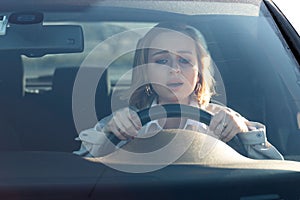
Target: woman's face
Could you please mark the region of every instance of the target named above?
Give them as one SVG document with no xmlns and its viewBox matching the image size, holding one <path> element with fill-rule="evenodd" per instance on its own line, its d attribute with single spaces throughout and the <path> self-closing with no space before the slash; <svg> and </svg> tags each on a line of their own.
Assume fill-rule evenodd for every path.
<svg viewBox="0 0 300 200">
<path fill-rule="evenodd" d="M 183 103 L 188 104 L 190 96 L 194 91 L 198 78 L 198 71 L 199 73 L 197 54 L 194 40 L 185 35 L 176 32 L 169 31 L 158 34 L 151 43 L 148 58 L 147 74 L 149 80 L 152 84 L 153 88 L 158 95 L 159 103 Z"/>
</svg>

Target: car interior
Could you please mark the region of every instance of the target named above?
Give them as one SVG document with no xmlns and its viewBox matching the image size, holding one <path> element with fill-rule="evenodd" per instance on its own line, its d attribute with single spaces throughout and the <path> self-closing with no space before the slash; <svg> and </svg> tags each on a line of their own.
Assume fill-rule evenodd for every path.
<svg viewBox="0 0 300 200">
<path fill-rule="evenodd" d="M 264 21 L 249 17 L 239 17 L 239 21 L 233 16 L 212 17 L 200 16 L 190 22 L 203 33 L 207 41 L 208 48 L 214 62 L 217 82 L 216 87 L 218 93 L 213 99 L 234 109 L 250 120 L 266 123 L 269 140 L 285 155 L 292 156 L 300 153 L 300 148 L 292 142 L 299 139 L 299 131 L 295 118 L 297 114 L 293 108 L 295 103 L 290 100 L 290 94 L 287 90 L 281 76 L 274 66 L 273 55 L 269 56 L 270 51 L 275 57 L 279 52 L 271 51 L 265 46 L 261 45 L 260 41 L 267 43 L 269 39 L 262 35 L 257 35 L 251 29 L 263 29 Z M 80 67 L 89 76 L 103 70 L 95 96 L 97 119 L 101 119 L 111 113 L 110 105 L 112 93 L 116 91 L 110 77 L 111 73 L 106 72 L 111 68 L 106 69 L 99 66 L 77 66 L 72 66 L 56 67 L 50 78 L 51 82 L 51 89 L 46 91 L 40 90 L 28 90 L 23 64 L 24 60 L 20 52 L 13 50 L 9 51 L 1 50 L 1 91 L 4 98 L 1 98 L 1 106 L 4 110 L 5 116 L 10 122 L 14 131 L 13 135 L 6 131 L 2 131 L 3 137 L 11 138 L 1 148 L 13 149 L 17 150 L 58 151 L 71 152 L 79 148 L 79 142 L 74 140 L 78 134 L 74 122 L 72 114 L 72 93 L 76 75 Z M 86 122 L 85 128 L 93 127 L 97 121 Z M 254 24 L 252 28 L 243 24 Z M 33 51 L 27 49 L 27 55 Z M 31 57 L 38 57 L 41 55 L 31 55 Z M 226 86 L 222 91 L 222 85 Z M 272 34 L 270 28 L 268 33 Z M 2 126 L 8 125 L 5 122 Z M 84 107 L 82 112 L 84 116 Z"/>
</svg>

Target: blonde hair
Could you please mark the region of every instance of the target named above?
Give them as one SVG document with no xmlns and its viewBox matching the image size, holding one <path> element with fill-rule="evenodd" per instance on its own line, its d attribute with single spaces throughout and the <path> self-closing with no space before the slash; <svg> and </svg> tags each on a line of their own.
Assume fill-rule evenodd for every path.
<svg viewBox="0 0 300 200">
<path fill-rule="evenodd" d="M 186 35 L 195 41 L 197 56 L 199 72 L 198 74 L 199 80 L 197 83 L 198 87 L 196 85 L 194 92 L 194 96 L 197 100 L 200 107 L 206 107 L 208 104 L 212 95 L 215 94 L 214 84 L 215 82 L 213 76 L 213 70 L 210 56 L 207 51 L 206 43 L 201 33 L 197 29 L 193 27 L 188 25 L 175 22 L 164 22 L 159 24 L 146 33 L 144 37 L 140 39 L 137 45 L 134 58 L 132 79 L 131 88 L 129 89 L 130 97 L 129 102 L 129 106 L 134 107 L 138 109 L 142 109 L 150 106 L 153 101 L 157 96 L 155 92 L 152 88 L 151 83 L 147 83 L 147 73 L 144 67 L 138 67 L 148 64 L 148 58 L 149 48 L 152 40 L 163 31 L 165 32 L 170 31 L 176 31 L 182 33 Z M 150 94 L 145 91 L 148 84 L 152 92 Z"/>
</svg>

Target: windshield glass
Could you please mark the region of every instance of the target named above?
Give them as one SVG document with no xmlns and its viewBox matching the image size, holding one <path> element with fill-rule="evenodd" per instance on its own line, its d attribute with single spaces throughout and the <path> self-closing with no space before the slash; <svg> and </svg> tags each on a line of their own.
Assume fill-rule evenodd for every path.
<svg viewBox="0 0 300 200">
<path fill-rule="evenodd" d="M 238 134 L 264 129 L 266 136 L 258 145 L 270 144 L 287 159 L 299 160 L 300 148 L 296 141 L 300 141 L 300 119 L 299 66 L 272 17 L 263 2 L 254 0 L 228 1 L 150 1 L 92 1 L 88 4 L 80 2 L 69 7 L 62 4 L 60 9 L 41 4 L 45 8 L 43 12 L 43 26 L 73 25 L 82 29 L 83 47 L 82 51 L 66 52 L 67 46 L 62 46 L 55 52 L 40 55 L 29 49 L 15 51 L 21 52 L 20 61 L 24 71 L 18 85 L 21 115 L 17 110 L 16 128 L 21 134 L 21 142 L 25 150 L 37 150 L 70 152 L 77 151 L 82 147 L 81 132 L 95 127 L 100 120 L 124 108 L 131 108 L 138 111 L 157 105 L 162 105 L 171 103 L 193 105 L 206 111 L 215 116 L 221 115 L 228 116 L 225 121 L 220 121 L 225 131 L 231 122 L 225 124 L 226 120 L 239 116 L 239 122 L 235 121 L 223 142 L 227 143 Z M 199 34 L 195 40 L 188 31 L 183 33 L 202 45 L 195 44 L 171 32 L 180 28 L 171 28 L 163 23 L 184 24 Z M 174 62 L 178 62 L 179 70 L 183 75 L 165 80 L 162 74 L 169 68 L 174 68 Z M 153 37 L 148 32 L 158 27 L 162 29 L 171 29 L 169 36 Z M 26 28 L 11 24 L 7 30 L 7 34 L 22 28 L 30 32 L 34 26 Z M 185 129 L 188 124 L 169 127 L 167 123 L 160 128 L 167 129 Z M 209 105 L 214 104 L 227 108 L 221 114 Z M 134 97 L 133 86 L 141 90 L 145 96 Z M 167 94 L 170 90 L 180 100 L 172 102 Z M 122 134 L 115 123 L 114 131 L 119 138 L 124 139 Z M 84 72 L 84 68 L 96 68 L 102 71 Z M 146 64 L 149 68 L 139 71 L 135 68 Z M 11 15 L 12 11 L 2 11 L 1 15 Z M 205 58 L 210 65 L 205 72 Z M 207 131 L 209 124 L 203 125 L 203 132 Z M 68 38 L 69 44 L 77 42 L 72 38 Z M 242 119 L 256 124 L 240 123 Z M 200 89 L 208 86 L 207 92 Z M 139 46 L 143 53 L 136 51 Z M 257 129 L 256 123 L 263 124 Z M 62 133 L 67 133 L 58 141 Z M 196 99 L 191 100 L 194 93 Z M 141 79 L 148 82 L 140 83 Z M 162 85 L 169 90 L 163 90 Z M 204 81 L 206 74 L 209 78 Z M 140 55 L 144 59 L 137 59 Z M 232 130 L 237 130 L 231 135 Z M 157 123 L 161 126 L 159 119 Z"/>
</svg>

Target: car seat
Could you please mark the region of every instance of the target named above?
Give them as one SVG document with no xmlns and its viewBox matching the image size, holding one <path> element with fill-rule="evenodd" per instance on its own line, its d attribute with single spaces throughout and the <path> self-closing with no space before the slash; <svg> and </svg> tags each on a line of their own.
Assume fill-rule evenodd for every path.
<svg viewBox="0 0 300 200">
<path fill-rule="evenodd" d="M 80 143 L 75 140 L 81 130 L 77 130 L 74 122 L 72 106 L 73 99 L 72 98 L 73 88 L 79 68 L 80 67 L 65 67 L 61 68 L 57 68 L 53 74 L 52 89 L 49 93 L 42 94 L 42 98 L 38 98 L 44 102 L 38 102 L 39 110 L 36 114 L 35 120 L 32 121 L 31 131 L 26 130 L 26 136 L 21 139 L 27 150 L 34 150 L 57 151 L 72 152 L 80 147 Z M 110 91 L 110 83 L 107 72 L 103 68 L 89 67 L 83 67 L 80 72 L 89 77 L 94 76 L 102 72 L 104 72 L 98 83 L 95 99 L 96 104 L 95 107 L 98 119 L 100 119 L 110 113 L 109 95 Z M 96 121 L 89 121 L 83 128 L 91 128 L 98 122 Z M 82 108 L 82 116 L 86 114 Z M 86 84 L 84 81 L 82 84 Z"/>
<path fill-rule="evenodd" d="M 24 75 L 21 57 L 19 54 L 12 52 L 8 53 L 0 52 L 0 115 L 0 138 L 1 136 L 0 145 L 0 150 L 21 150 L 21 145 L 19 135 L 17 128 L 17 123 L 18 115 L 21 109 L 20 104 L 22 100 L 24 93 L 24 80 L 23 75 Z"/>
</svg>

